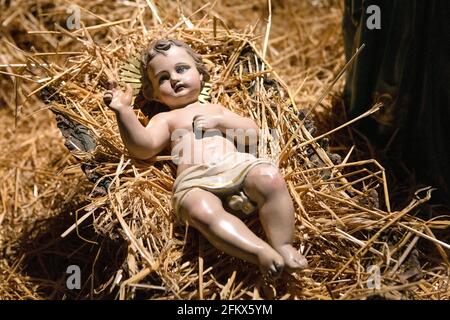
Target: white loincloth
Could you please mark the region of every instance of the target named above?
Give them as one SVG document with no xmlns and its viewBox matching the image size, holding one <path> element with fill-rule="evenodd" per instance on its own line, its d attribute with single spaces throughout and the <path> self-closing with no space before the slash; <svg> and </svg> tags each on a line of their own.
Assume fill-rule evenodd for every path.
<svg viewBox="0 0 450 320">
<path fill-rule="evenodd" d="M 257 165 L 264 164 L 276 165 L 268 159 L 262 158 L 257 158 L 250 153 L 233 152 L 225 155 L 218 161 L 192 166 L 184 170 L 176 179 L 173 186 L 172 207 L 177 217 L 181 219 L 179 212 L 180 204 L 189 191 L 199 188 L 209 191 L 221 198 L 225 198 L 229 206 L 248 215 L 257 209 L 248 199 L 242 189 L 242 185 L 246 176 L 251 169 Z"/>
</svg>

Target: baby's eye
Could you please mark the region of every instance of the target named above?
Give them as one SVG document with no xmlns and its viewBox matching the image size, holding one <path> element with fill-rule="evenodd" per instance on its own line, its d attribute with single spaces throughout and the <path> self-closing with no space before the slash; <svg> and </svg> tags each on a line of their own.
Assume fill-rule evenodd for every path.
<svg viewBox="0 0 450 320">
<path fill-rule="evenodd" d="M 190 66 L 184 65 L 180 65 L 182 66 L 177 66 L 176 68 L 176 72 L 179 73 L 183 73 L 190 68 L 188 67 Z"/>
<path fill-rule="evenodd" d="M 159 84 L 161 84 L 165 81 L 169 79 L 168 75 L 162 75 L 159 79 Z"/>
</svg>

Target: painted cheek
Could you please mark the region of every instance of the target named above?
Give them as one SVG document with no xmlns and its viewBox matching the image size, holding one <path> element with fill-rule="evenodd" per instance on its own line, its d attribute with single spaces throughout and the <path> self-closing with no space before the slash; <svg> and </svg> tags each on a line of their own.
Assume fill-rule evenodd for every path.
<svg viewBox="0 0 450 320">
<path fill-rule="evenodd" d="M 167 94 L 171 94 L 173 90 L 169 82 L 167 81 L 165 81 L 165 82 L 160 88 L 161 93 Z"/>
<path fill-rule="evenodd" d="M 189 73 L 191 74 L 187 75 L 187 82 L 191 85 L 189 86 L 195 87 L 199 86 L 201 81 L 197 74 L 193 73 Z"/>
<path fill-rule="evenodd" d="M 182 82 L 188 85 L 191 85 L 192 83 L 192 77 L 188 75 L 185 75 L 184 80 L 183 78 Z"/>
</svg>

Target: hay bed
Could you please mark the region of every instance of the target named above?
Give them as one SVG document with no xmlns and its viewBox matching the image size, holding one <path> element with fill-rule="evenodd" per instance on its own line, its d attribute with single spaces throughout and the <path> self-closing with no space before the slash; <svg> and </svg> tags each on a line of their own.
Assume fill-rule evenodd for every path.
<svg viewBox="0 0 450 320">
<path fill-rule="evenodd" d="M 421 266 L 412 253 L 419 238 L 425 238 L 435 245 L 446 260 L 445 244 L 436 239 L 431 230 L 448 226 L 448 221 L 423 221 L 410 215 L 421 204 L 430 198 L 431 190 L 422 190 L 406 209 L 390 212 L 388 188 L 383 168 L 374 160 L 350 162 L 350 151 L 342 160 L 327 151 L 327 141 L 320 136 L 313 139 L 314 126 L 297 105 L 293 95 L 255 46 L 257 39 L 252 28 L 238 33 L 226 27 L 221 18 L 211 12 L 198 19 L 192 17 L 141 28 L 144 20 L 150 18 L 138 7 L 134 19 L 125 27 L 120 23 L 108 22 L 72 33 L 57 27 L 59 33 L 41 32 L 48 42 L 58 42 L 57 37 L 70 37 L 68 58 L 50 64 L 44 55 L 21 52 L 18 58 L 28 64 L 21 69 L 21 76 L 39 83 L 25 90 L 31 100 L 37 92 L 57 115 L 60 127 L 67 136 L 66 144 L 95 186 L 91 188 L 87 204 L 76 208 L 77 222 L 63 232 L 64 238 L 76 233 L 89 221 L 97 234 L 114 241 L 126 240 L 115 262 L 119 267 L 111 271 L 95 291 L 100 296 L 105 292 L 113 292 L 113 297 L 129 299 L 142 297 L 156 299 L 341 299 L 366 298 L 374 294 L 390 298 L 448 298 L 448 269 L 442 265 Z M 170 193 L 176 168 L 167 156 L 159 156 L 151 163 L 135 160 L 129 156 L 121 141 L 113 113 L 101 104 L 101 98 L 108 78 L 118 78 L 118 69 L 136 49 L 140 50 L 148 40 L 165 36 L 182 39 L 203 55 L 212 75 L 211 100 L 245 116 L 253 117 L 262 129 L 276 129 L 279 141 L 268 138 L 260 142 L 259 155 L 271 157 L 278 162 L 294 201 L 296 216 L 295 246 L 302 249 L 311 267 L 300 274 L 285 274 L 278 281 L 267 281 L 261 277 L 256 267 L 217 251 L 195 231 L 176 223 L 170 207 Z M 379 291 L 368 287 L 369 277 L 373 275 L 374 266 L 380 270 L 382 283 Z M 107 30 L 117 23 L 107 44 L 90 34 L 103 28 Z M 255 217 L 246 222 L 261 235 L 261 229 Z M 147 120 L 143 112 L 136 108 L 140 120 L 145 124 Z M 313 108 L 317 98 L 309 97 L 308 106 Z M 15 268 L 5 264 L 3 268 L 13 274 Z M 29 290 L 29 285 L 23 284 L 20 290 Z M 87 137 L 92 137 L 91 145 L 86 145 Z M 76 161 L 69 169 L 77 169 Z M 114 2 L 118 11 L 124 9 Z M 100 277 L 92 271 L 91 278 Z M 3 281 L 10 286 L 11 278 Z M 82 287 L 90 287 L 89 280 Z M 158 14 L 153 11 L 153 20 Z"/>
</svg>

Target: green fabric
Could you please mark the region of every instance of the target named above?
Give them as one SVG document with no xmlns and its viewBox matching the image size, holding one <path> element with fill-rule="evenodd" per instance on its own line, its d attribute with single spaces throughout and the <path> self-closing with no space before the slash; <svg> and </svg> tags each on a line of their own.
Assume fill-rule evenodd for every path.
<svg viewBox="0 0 450 320">
<path fill-rule="evenodd" d="M 395 133 L 389 151 L 396 154 L 414 172 L 421 183 L 438 187 L 440 195 L 448 200 L 450 196 L 450 99 L 450 0 L 392 0 L 380 1 L 346 0 L 343 22 L 343 32 L 347 61 L 362 43 L 366 45 L 347 75 L 344 94 L 348 116 L 352 118 L 366 111 L 378 100 L 386 102 L 384 108 L 372 118 L 364 120 L 356 126 L 378 147 L 382 150 Z M 370 4 L 379 6 L 381 13 L 381 29 L 369 30 L 366 25 L 367 18 L 372 15 L 365 12 Z"/>
</svg>

